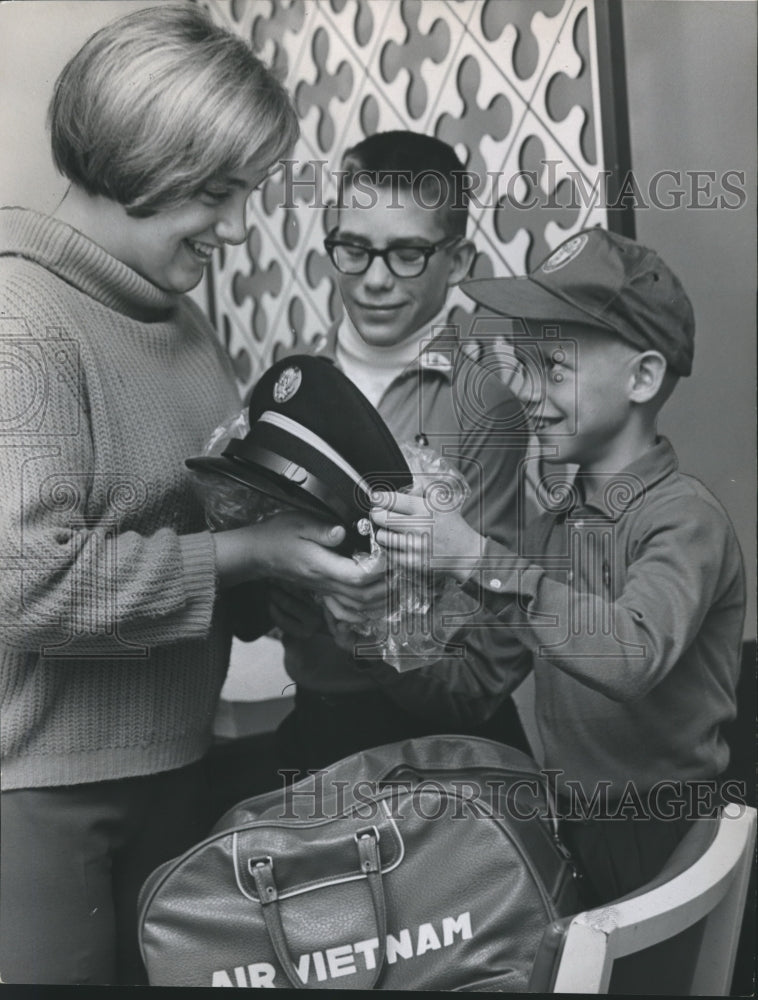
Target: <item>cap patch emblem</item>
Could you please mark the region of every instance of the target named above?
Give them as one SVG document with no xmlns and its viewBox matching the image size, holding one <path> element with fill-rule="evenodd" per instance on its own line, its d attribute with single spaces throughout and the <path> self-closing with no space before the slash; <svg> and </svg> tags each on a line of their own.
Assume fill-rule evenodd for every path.
<svg viewBox="0 0 758 1000">
<path fill-rule="evenodd" d="M 280 403 L 284 403 L 294 396 L 300 387 L 302 380 L 302 375 L 301 370 L 297 367 L 293 366 L 283 370 L 276 382 L 273 389 L 273 397 L 275 402 Z"/>
<path fill-rule="evenodd" d="M 586 244 L 588 238 L 586 232 L 569 240 L 555 251 L 545 262 L 540 269 L 547 274 L 558 270 L 566 265 L 578 256 Z"/>
</svg>

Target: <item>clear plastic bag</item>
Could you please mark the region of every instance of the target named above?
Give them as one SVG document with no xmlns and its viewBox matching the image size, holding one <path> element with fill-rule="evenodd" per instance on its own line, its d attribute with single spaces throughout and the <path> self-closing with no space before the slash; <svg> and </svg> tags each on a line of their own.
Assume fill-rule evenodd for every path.
<svg viewBox="0 0 758 1000">
<path fill-rule="evenodd" d="M 195 490 L 203 505 L 208 526 L 213 531 L 226 530 L 258 522 L 273 515 L 292 508 L 281 501 L 249 486 L 214 472 L 195 469 L 190 472 Z M 242 412 L 217 427 L 213 432 L 202 452 L 203 458 L 220 456 L 231 439 L 245 437 L 249 430 L 248 412 L 246 407 Z"/>
<path fill-rule="evenodd" d="M 332 625 L 332 632 L 339 632 L 340 645 L 347 646 L 352 638 L 356 656 L 378 656 L 400 673 L 433 664 L 445 655 L 445 645 L 461 629 L 460 619 L 476 610 L 476 602 L 462 591 L 451 576 L 429 572 L 413 572 L 392 565 L 391 557 L 387 566 L 388 582 L 388 600 L 382 616 L 368 617 L 358 625 Z M 457 469 L 430 447 L 401 442 L 401 450 L 414 476 L 414 486 L 408 493 L 414 496 L 425 496 L 431 512 L 435 509 L 460 510 L 470 494 L 468 483 Z M 358 554 L 354 559 L 373 569 L 378 558 L 387 559 L 386 555 L 374 542 L 371 554 Z"/>
<path fill-rule="evenodd" d="M 436 663 L 445 653 L 445 645 L 461 627 L 454 619 L 476 610 L 475 601 L 464 593 L 450 576 L 427 572 L 412 572 L 393 566 L 375 541 L 372 532 L 370 553 L 356 552 L 352 558 L 370 574 L 383 564 L 387 567 L 387 603 L 381 614 L 366 617 L 359 625 L 336 620 L 330 613 L 324 613 L 327 625 L 341 648 L 353 648 L 356 656 L 381 658 L 400 673 Z M 258 522 L 292 507 L 256 489 L 213 472 L 192 470 L 193 485 L 204 507 L 207 522 L 211 530 L 218 531 Z M 461 509 L 470 493 L 468 484 L 460 472 L 430 447 L 401 442 L 400 447 L 414 477 L 411 495 L 425 496 L 432 509 Z M 246 409 L 214 430 L 203 451 L 204 456 L 219 456 L 232 438 L 244 438 L 250 429 Z M 323 604 L 319 595 L 313 597 Z"/>
</svg>

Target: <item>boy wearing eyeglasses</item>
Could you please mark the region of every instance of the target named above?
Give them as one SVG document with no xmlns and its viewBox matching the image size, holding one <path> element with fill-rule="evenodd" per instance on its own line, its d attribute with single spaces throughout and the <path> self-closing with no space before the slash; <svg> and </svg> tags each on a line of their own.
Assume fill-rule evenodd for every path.
<svg viewBox="0 0 758 1000">
<path fill-rule="evenodd" d="M 461 471 L 472 489 L 462 513 L 476 529 L 508 541 L 515 529 L 517 467 L 524 454 L 524 433 L 517 433 L 510 444 L 492 443 L 491 428 L 513 427 L 523 432 L 523 413 L 515 397 L 485 366 L 480 347 L 446 325 L 448 293 L 468 274 L 476 251 L 466 234 L 468 212 L 464 168 L 451 146 L 437 139 L 405 130 L 372 135 L 347 151 L 341 164 L 338 226 L 324 240 L 346 313 L 314 346 L 315 353 L 332 358 L 377 408 L 397 440 L 433 449 Z M 399 673 L 380 660 L 366 659 L 338 647 L 319 609 L 307 595 L 278 589 L 272 592 L 271 613 L 284 635 L 286 669 L 296 686 L 295 707 L 276 733 L 278 766 L 312 769 L 368 747 L 431 733 L 470 733 L 490 736 L 528 751 L 528 744 L 513 700 L 503 692 L 514 689 L 513 676 L 504 676 L 491 651 L 492 630 L 476 630 L 462 654 L 444 657 L 437 665 Z"/>
</svg>

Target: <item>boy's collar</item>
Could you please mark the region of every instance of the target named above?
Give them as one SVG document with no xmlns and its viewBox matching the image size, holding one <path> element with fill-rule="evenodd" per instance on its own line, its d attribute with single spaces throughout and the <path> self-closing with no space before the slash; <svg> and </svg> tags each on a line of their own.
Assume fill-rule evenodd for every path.
<svg viewBox="0 0 758 1000">
<path fill-rule="evenodd" d="M 448 310 L 447 305 L 424 326 L 424 332 L 420 333 L 417 340 L 420 348 L 419 355 L 410 366 L 436 372 L 452 380 L 458 358 L 458 350 L 461 346 L 455 327 L 447 324 L 445 320 Z M 351 322 L 344 311 L 342 316 L 333 322 L 325 334 L 319 335 L 314 345 L 314 353 L 335 360 L 339 335 L 343 324 Z M 464 345 L 467 356 L 478 357 L 479 345 L 472 342 L 471 349 Z M 432 334 L 435 329 L 440 332 Z"/>
<path fill-rule="evenodd" d="M 583 496 L 581 471 L 576 474 L 573 493 L 577 498 L 577 504 L 563 515 L 569 519 L 575 519 L 588 510 L 596 511 L 613 521 L 640 506 L 647 491 L 678 468 L 678 461 L 674 450 L 667 438 L 659 435 L 654 446 L 618 473 L 608 473 L 602 484 L 586 497 Z M 597 479 L 597 474 L 593 474 L 593 479 Z"/>
</svg>

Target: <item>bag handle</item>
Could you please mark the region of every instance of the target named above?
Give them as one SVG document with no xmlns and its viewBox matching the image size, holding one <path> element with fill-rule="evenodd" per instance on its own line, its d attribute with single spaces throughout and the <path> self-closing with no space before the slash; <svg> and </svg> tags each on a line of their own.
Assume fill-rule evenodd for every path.
<svg viewBox="0 0 758 1000">
<path fill-rule="evenodd" d="M 249 869 L 253 877 L 262 907 L 262 914 L 275 953 L 291 985 L 296 988 L 305 988 L 290 953 L 279 910 L 279 894 L 274 877 L 272 857 L 251 860 Z M 365 874 L 372 899 L 378 942 L 375 972 L 368 989 L 374 989 L 383 968 L 386 952 L 386 904 L 382 879 L 381 862 L 378 845 L 379 833 L 376 826 L 355 832 L 354 836 L 357 846 L 361 872 Z"/>
</svg>

